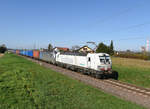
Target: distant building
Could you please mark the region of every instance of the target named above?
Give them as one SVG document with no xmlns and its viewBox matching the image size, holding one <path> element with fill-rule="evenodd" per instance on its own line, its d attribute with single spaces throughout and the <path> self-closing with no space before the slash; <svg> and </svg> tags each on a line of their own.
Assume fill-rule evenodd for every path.
<svg viewBox="0 0 150 109">
<path fill-rule="evenodd" d="M 69 51 L 69 48 L 63 47 L 56 47 L 53 49 L 66 52 Z"/>
<path fill-rule="evenodd" d="M 94 53 L 94 50 L 87 46 L 85 46 L 81 47 L 79 50 L 78 48 L 78 52 L 90 53 Z"/>
</svg>

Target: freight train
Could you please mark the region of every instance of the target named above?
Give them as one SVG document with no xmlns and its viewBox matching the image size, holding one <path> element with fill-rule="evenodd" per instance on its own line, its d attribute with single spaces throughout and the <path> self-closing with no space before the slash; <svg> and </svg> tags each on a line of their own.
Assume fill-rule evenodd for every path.
<svg viewBox="0 0 150 109">
<path fill-rule="evenodd" d="M 47 62 L 51 64 L 72 70 L 78 72 L 89 75 L 93 77 L 102 79 L 107 78 L 112 78 L 117 80 L 118 78 L 118 72 L 112 70 L 112 62 L 110 57 L 109 54 L 103 53 L 81 53 L 65 52 L 61 52 L 58 50 L 54 50 L 50 52 L 47 51 L 45 52 L 37 50 L 14 50 L 13 52 L 19 55 L 27 56 L 28 57 L 43 61 Z"/>
</svg>

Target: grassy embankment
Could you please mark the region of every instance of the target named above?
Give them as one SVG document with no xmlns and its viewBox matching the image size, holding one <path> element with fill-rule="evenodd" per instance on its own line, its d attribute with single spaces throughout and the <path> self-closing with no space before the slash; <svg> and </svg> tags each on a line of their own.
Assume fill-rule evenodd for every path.
<svg viewBox="0 0 150 109">
<path fill-rule="evenodd" d="M 6 109 L 10 108 L 17 109 L 17 108 L 21 109 L 25 108 L 26 109 L 60 109 L 142 109 L 143 107 L 137 105 L 120 99 L 100 91 L 97 89 L 77 81 L 78 80 L 73 80 L 59 73 L 53 71 L 49 69 L 43 67 L 27 60 L 12 54 L 6 54 L 6 55 L 0 58 L 0 108 L 3 109 L 7 108 Z"/>
<path fill-rule="evenodd" d="M 121 58 L 116 57 L 112 57 L 113 67 L 113 69 L 119 72 L 119 80 L 130 83 L 140 86 L 148 88 L 150 88 L 150 61 L 148 61 L 137 59 Z"/>
</svg>

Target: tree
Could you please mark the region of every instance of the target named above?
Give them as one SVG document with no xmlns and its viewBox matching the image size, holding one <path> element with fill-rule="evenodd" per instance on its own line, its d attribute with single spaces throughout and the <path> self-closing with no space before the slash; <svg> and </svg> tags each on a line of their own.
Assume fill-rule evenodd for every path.
<svg viewBox="0 0 150 109">
<path fill-rule="evenodd" d="M 48 51 L 52 51 L 53 47 L 50 43 L 48 46 Z"/>
<path fill-rule="evenodd" d="M 4 44 L 0 46 L 0 53 L 5 53 L 6 50 L 7 52 L 7 48 Z"/>
<path fill-rule="evenodd" d="M 111 43 L 110 46 L 108 46 L 103 43 L 99 43 L 99 44 L 96 50 L 97 53 L 107 53 L 111 55 L 115 54 L 114 53 L 114 49 L 113 42 L 111 39 Z"/>
<path fill-rule="evenodd" d="M 99 43 L 99 44 L 96 50 L 97 53 L 106 53 L 110 54 L 110 48 L 106 45 L 103 43 Z"/>
<path fill-rule="evenodd" d="M 110 47 L 110 55 L 113 55 L 114 54 L 114 50 L 113 41 L 111 39 L 111 43 L 109 49 Z"/>
</svg>

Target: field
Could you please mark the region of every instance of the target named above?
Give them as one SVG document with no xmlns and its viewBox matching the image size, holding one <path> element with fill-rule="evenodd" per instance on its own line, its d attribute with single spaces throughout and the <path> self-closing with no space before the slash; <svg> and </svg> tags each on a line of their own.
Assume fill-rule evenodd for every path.
<svg viewBox="0 0 150 109">
<path fill-rule="evenodd" d="M 140 86 L 148 88 L 150 88 L 150 61 L 148 61 L 137 59 L 121 58 L 116 57 L 112 57 L 113 67 L 113 69 L 118 71 L 119 73 L 119 80 L 122 81 L 134 84 Z"/>
<path fill-rule="evenodd" d="M 59 73 L 53 71 L 49 69 L 43 67 L 37 64 L 17 56 L 13 54 L 5 54 L 4 56 L 0 58 L 0 108 L 3 109 L 18 109 L 16 108 L 22 109 L 26 108 L 27 109 L 101 109 L 143 109 L 143 107 L 137 105 L 120 99 L 111 95 L 105 93 L 100 91 L 97 89 L 90 86 L 84 84 L 76 80 L 73 80 Z"/>
</svg>

